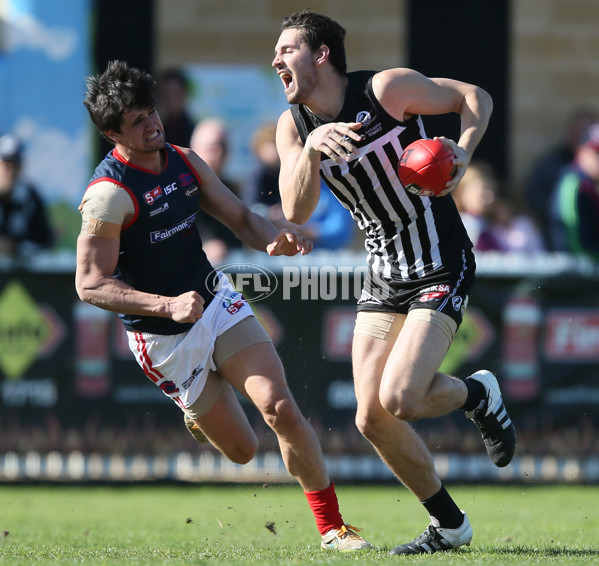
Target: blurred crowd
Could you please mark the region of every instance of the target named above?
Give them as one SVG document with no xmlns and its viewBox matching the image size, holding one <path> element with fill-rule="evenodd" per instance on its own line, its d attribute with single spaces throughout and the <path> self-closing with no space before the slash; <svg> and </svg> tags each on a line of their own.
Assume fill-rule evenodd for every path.
<svg viewBox="0 0 599 566">
<path fill-rule="evenodd" d="M 543 252 L 565 252 L 599 260 L 599 224 L 594 220 L 599 214 L 599 115 L 591 108 L 574 108 L 568 118 L 558 143 L 539 152 L 520 188 L 505 187 L 489 162 L 473 161 L 453 197 L 476 251 L 517 252 L 532 254 Z M 159 75 L 157 92 L 158 106 L 168 142 L 191 148 L 210 165 L 227 187 L 249 206 L 282 228 L 291 226 L 284 218 L 278 189 L 279 161 L 275 143 L 275 122 L 258 125 L 248 142 L 254 163 L 252 170 L 241 180 L 231 178 L 228 172 L 233 151 L 231 136 L 223 117 L 205 116 L 198 121 L 189 110 L 190 82 L 180 69 L 167 69 Z M 27 258 L 41 251 L 51 250 L 57 241 L 56 232 L 41 191 L 27 179 L 24 144 L 11 132 L 0 136 L 0 258 Z M 313 240 L 316 250 L 359 250 L 363 245 L 354 221 L 328 189 L 323 185 L 318 207 L 307 224 L 293 227 Z M 230 253 L 241 248 L 241 242 L 223 225 L 207 214 L 201 212 L 197 224 L 208 258 L 216 265 L 222 264 Z"/>
<path fill-rule="evenodd" d="M 16 414 L 0 415 L 0 428 L 4 433 L 0 438 L 0 453 L 68 453 L 74 451 L 103 454 L 160 454 L 167 455 L 179 452 L 218 452 L 211 444 L 198 444 L 189 434 L 182 434 L 179 419 L 159 417 L 149 412 L 144 416 L 132 415 L 104 417 L 96 412 L 77 425 L 65 425 L 55 412 L 40 412 L 34 424 L 31 419 L 19 418 Z M 595 456 L 599 451 L 599 431 L 591 416 L 583 414 L 578 418 L 562 423 L 549 419 L 545 422 L 522 419 L 518 429 L 518 451 L 529 456 L 540 456 L 550 454 L 557 458 L 583 458 Z M 480 436 L 462 421 L 448 414 L 443 419 L 443 428 L 436 428 L 427 423 L 414 423 L 427 446 L 441 453 L 466 455 L 481 453 Z M 358 431 L 350 418 L 345 425 L 339 423 L 333 426 L 312 415 L 310 421 L 326 454 L 372 455 L 371 446 Z M 275 436 L 260 418 L 249 413 L 263 452 L 276 452 L 278 448 Z"/>
<path fill-rule="evenodd" d="M 516 195 L 501 186 L 495 171 L 489 163 L 473 160 L 453 196 L 457 207 L 476 251 L 521 252 L 528 255 L 540 252 L 566 252 L 599 260 L 599 225 L 595 220 L 599 211 L 599 117 L 591 109 L 581 108 L 573 111 L 558 144 L 541 153 L 528 172 L 521 195 Z"/>
</svg>

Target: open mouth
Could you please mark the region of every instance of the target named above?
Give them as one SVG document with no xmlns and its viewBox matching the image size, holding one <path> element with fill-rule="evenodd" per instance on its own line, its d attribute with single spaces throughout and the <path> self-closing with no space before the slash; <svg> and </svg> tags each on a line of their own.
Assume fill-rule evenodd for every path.
<svg viewBox="0 0 599 566">
<path fill-rule="evenodd" d="M 279 75 L 284 85 L 285 91 L 286 91 L 292 86 L 293 82 L 292 76 L 289 73 L 285 72 L 280 72 Z"/>
</svg>

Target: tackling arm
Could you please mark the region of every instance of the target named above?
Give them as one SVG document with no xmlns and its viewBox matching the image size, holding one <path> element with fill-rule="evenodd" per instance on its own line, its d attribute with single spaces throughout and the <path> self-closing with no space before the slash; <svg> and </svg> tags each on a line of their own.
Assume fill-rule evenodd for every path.
<svg viewBox="0 0 599 566">
<path fill-rule="evenodd" d="M 247 245 L 257 250 L 266 252 L 270 255 L 285 255 L 292 256 L 298 253 L 305 254 L 312 250 L 312 243 L 295 231 L 285 229 L 280 231 L 267 219 L 253 212 L 241 201 L 221 182 L 213 171 L 192 150 L 184 150 L 190 162 L 202 180 L 202 194 L 200 202 L 202 209 L 225 225 L 235 233 L 237 237 Z"/>
</svg>

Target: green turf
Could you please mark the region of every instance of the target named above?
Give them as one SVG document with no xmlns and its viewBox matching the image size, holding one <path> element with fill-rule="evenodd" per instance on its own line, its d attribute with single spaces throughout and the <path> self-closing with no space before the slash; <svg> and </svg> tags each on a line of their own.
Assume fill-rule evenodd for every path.
<svg viewBox="0 0 599 566">
<path fill-rule="evenodd" d="M 313 519 L 299 487 L 238 485 L 216 486 L 72 487 L 40 487 L 1 485 L 0 490 L 0 563 L 13 565 L 46 564 L 229 564 L 292 565 L 304 563 L 319 564 L 457 564 L 494 566 L 512 564 L 599 564 L 599 490 L 596 486 L 450 486 L 450 491 L 460 506 L 467 510 L 474 529 L 473 545 L 457 552 L 415 557 L 389 557 L 389 549 L 420 534 L 428 522 L 424 509 L 406 490 L 397 486 L 357 486 L 341 485 L 337 488 L 345 520 L 364 529 L 364 535 L 376 548 L 368 551 L 342 555 L 321 551 Z"/>
</svg>

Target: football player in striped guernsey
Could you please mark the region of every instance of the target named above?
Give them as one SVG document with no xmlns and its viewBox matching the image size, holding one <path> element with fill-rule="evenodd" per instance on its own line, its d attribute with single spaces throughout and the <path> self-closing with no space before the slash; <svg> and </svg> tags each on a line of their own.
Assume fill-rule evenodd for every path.
<svg viewBox="0 0 599 566">
<path fill-rule="evenodd" d="M 460 408 L 478 425 L 489 455 L 497 467 L 509 464 L 515 451 L 515 430 L 503 404 L 498 382 L 492 373 L 483 369 L 464 380 L 438 372 L 459 325 L 474 281 L 475 263 L 471 245 L 450 193 L 456 187 L 486 129 L 492 109 L 491 96 L 478 86 L 443 78 L 431 79 L 409 68 L 347 72 L 344 44 L 345 30 L 334 20 L 306 9 L 284 19 L 272 63 L 283 84 L 285 96 L 291 107 L 279 117 L 276 140 L 281 160 L 280 193 L 286 219 L 300 225 L 308 221 L 317 204 L 321 177 L 364 232 L 369 269 L 358 304 L 352 355 L 357 407 L 356 424 L 394 474 L 420 499 L 432 519 L 426 531 L 410 543 L 397 546 L 391 554 L 431 553 L 470 544 L 473 532 L 468 519 L 447 492 L 433 466 L 432 456 L 409 422 L 439 416 Z M 462 133 L 457 141 L 439 137 L 455 153 L 455 174 L 439 197 L 417 196 L 406 191 L 397 177 L 397 165 L 404 148 L 415 140 L 426 137 L 421 115 L 459 113 Z"/>
</svg>

